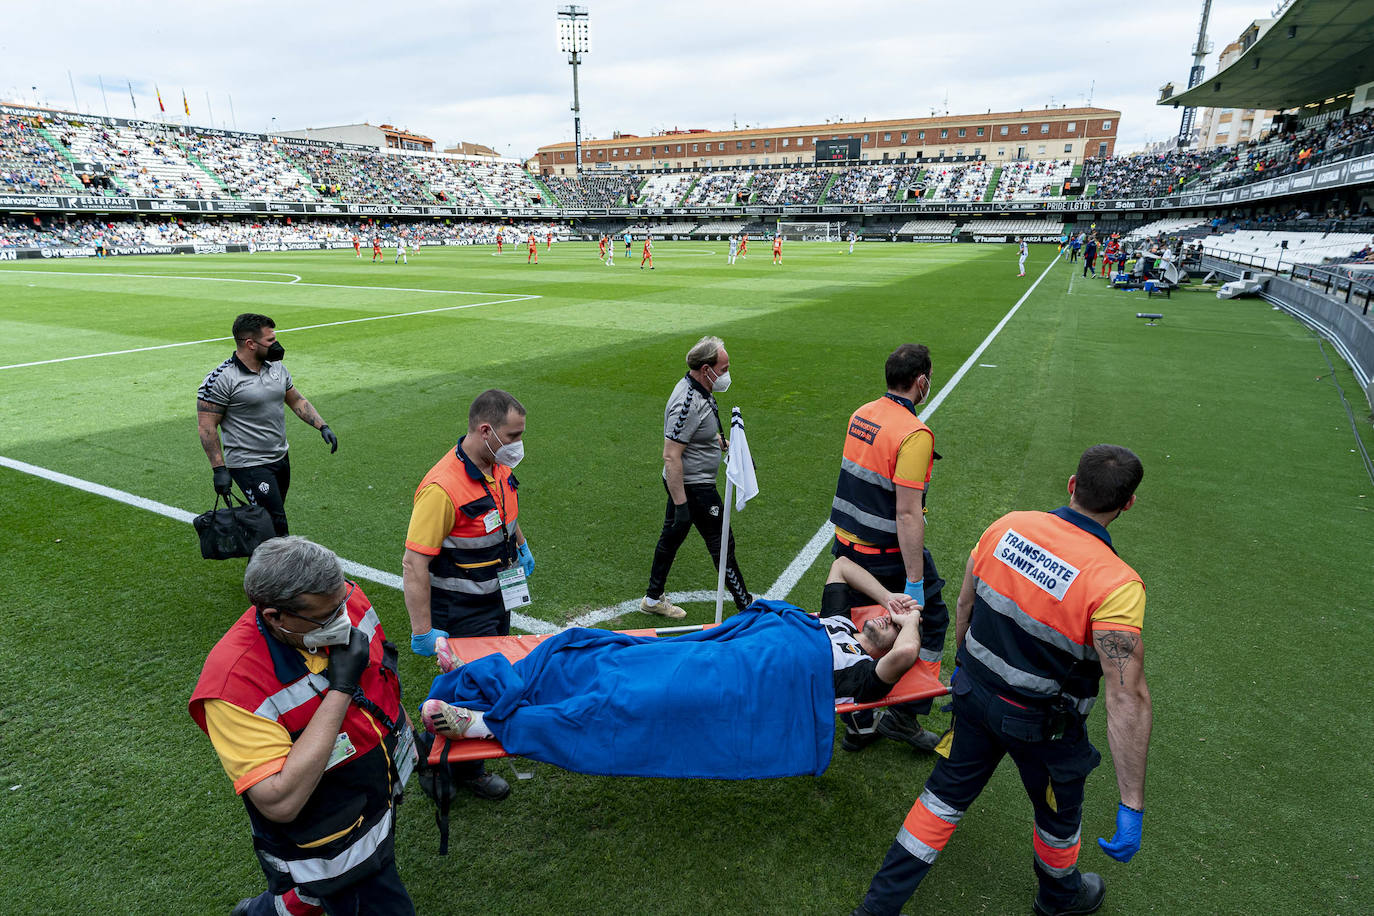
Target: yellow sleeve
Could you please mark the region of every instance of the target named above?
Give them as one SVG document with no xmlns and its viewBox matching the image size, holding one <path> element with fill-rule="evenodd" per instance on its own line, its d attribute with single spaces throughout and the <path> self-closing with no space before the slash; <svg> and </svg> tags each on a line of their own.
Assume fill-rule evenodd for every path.
<svg viewBox="0 0 1374 916">
<path fill-rule="evenodd" d="M 893 482 L 898 485 L 920 490 L 924 490 L 929 478 L 933 452 L 933 434 L 926 430 L 918 430 L 907 437 L 899 447 Z"/>
<path fill-rule="evenodd" d="M 1106 629 L 1120 629 L 1140 632 L 1143 626 L 1143 617 L 1145 605 L 1145 592 L 1142 584 L 1137 581 L 1131 581 L 1119 587 L 1109 595 L 1092 615 L 1093 626 Z"/>
<path fill-rule="evenodd" d="M 226 773 L 233 782 L 236 793 L 241 794 L 264 779 L 280 771 L 293 745 L 288 731 L 276 721 L 259 716 L 225 700 L 209 698 L 203 705 L 208 735 Z M 302 654 L 305 658 L 307 666 L 313 673 L 320 673 L 327 665 L 327 656 Z"/>
<path fill-rule="evenodd" d="M 415 500 L 405 542 L 407 548 L 428 556 L 437 556 L 444 539 L 453 528 L 455 517 L 455 508 L 444 489 L 437 484 L 431 484 L 422 490 Z"/>
</svg>

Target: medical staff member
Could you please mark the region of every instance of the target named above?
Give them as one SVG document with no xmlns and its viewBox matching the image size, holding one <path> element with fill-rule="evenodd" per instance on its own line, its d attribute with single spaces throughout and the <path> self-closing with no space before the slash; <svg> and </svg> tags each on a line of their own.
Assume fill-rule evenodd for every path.
<svg viewBox="0 0 1374 916">
<path fill-rule="evenodd" d="M 684 610 L 670 601 L 665 591 L 668 576 L 677 552 L 694 525 L 700 533 L 718 571 L 723 523 L 723 502 L 716 485 L 717 473 L 726 446 L 714 392 L 725 392 L 731 383 L 729 356 L 720 337 L 705 336 L 686 353 L 687 371 L 674 387 L 666 405 L 664 417 L 663 483 L 668 496 L 662 530 L 654 552 L 646 595 L 639 606 L 642 611 L 676 619 L 686 616 Z M 752 601 L 735 558 L 735 538 L 732 530 L 728 540 L 725 583 L 738 610 L 744 610 Z"/>
<path fill-rule="evenodd" d="M 1120 795 L 1114 838 L 1097 842 L 1111 858 L 1128 863 L 1141 846 L 1146 765 L 1153 709 L 1143 670 L 1144 589 L 1140 576 L 1117 555 L 1106 527 L 1132 506 L 1144 470 L 1137 455 L 1118 445 L 1096 445 L 1085 451 L 1068 483 L 1069 505 L 1050 512 L 1014 511 L 987 528 L 969 558 L 957 607 L 958 666 L 953 682 L 954 723 L 948 758 L 939 759 L 855 915 L 884 916 L 899 913 L 1005 755 L 1011 755 L 1033 806 L 1033 866 L 1040 887 L 1032 907 L 1041 916 L 1095 913 L 1106 895 L 1101 876 L 1078 871 L 1081 815 L 1086 777 L 1102 759 L 1086 734 L 1086 720 L 1101 681 L 1105 686 L 1108 736 Z"/>
<path fill-rule="evenodd" d="M 300 537 L 282 537 L 261 544 L 247 564 L 243 587 L 252 604 L 211 650 L 189 702 L 189 714 L 208 737 L 247 810 L 253 841 L 269 889 L 236 905 L 234 916 L 341 914 L 389 914 L 413 916 L 414 909 L 394 863 L 395 806 L 417 759 L 411 725 L 402 705 L 396 653 L 363 591 L 345 579 L 339 560 L 330 550 Z"/>
<path fill-rule="evenodd" d="M 934 677 L 939 675 L 949 611 L 941 595 L 944 583 L 925 544 L 926 494 L 935 458 L 933 432 L 917 417 L 916 407 L 930 398 L 933 368 L 928 347 L 905 343 L 891 353 L 885 363 L 886 393 L 853 412 L 846 432 L 840 472 L 830 518 L 836 529 L 831 554 L 851 559 L 875 577 L 885 588 L 910 595 L 922 609 L 922 637 L 919 661 Z M 889 708 L 877 721 L 875 731 L 867 714 L 845 719 L 846 735 L 842 747 L 853 752 L 873 742 L 880 735 L 905 742 L 922 751 L 933 751 L 940 736 L 921 726 L 916 716 L 930 712 L 930 700 Z"/>
<path fill-rule="evenodd" d="M 536 565 L 518 521 L 518 482 L 512 472 L 523 458 L 526 410 L 510 393 L 492 388 L 477 396 L 469 407 L 467 433 L 427 474 L 416 489 L 403 559 L 403 589 L 412 629 L 411 648 L 417 655 L 434 656 L 440 638 L 510 634 L 511 611 L 531 601 L 527 579 Z M 477 763 L 455 772 L 457 779 L 478 797 L 499 800 L 509 794 L 509 784 Z"/>
</svg>

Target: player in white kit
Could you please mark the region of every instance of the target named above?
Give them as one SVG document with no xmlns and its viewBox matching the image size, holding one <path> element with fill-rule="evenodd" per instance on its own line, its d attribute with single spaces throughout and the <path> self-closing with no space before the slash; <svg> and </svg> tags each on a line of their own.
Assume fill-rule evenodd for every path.
<svg viewBox="0 0 1374 916">
<path fill-rule="evenodd" d="M 738 237 L 732 234 L 729 239 L 729 246 L 727 260 L 727 264 L 731 265 L 735 264 L 738 252 Z"/>
<path fill-rule="evenodd" d="M 397 253 L 393 263 L 399 262 L 408 264 L 405 242 L 403 238 L 398 238 L 397 243 Z"/>
<path fill-rule="evenodd" d="M 1018 277 L 1025 277 L 1025 264 L 1028 253 L 1028 247 L 1025 239 L 1019 239 L 1019 246 Z"/>
</svg>

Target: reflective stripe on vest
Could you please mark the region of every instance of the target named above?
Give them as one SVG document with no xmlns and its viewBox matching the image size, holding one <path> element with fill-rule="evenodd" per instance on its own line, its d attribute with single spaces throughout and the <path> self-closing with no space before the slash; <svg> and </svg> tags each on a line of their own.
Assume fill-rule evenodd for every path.
<svg viewBox="0 0 1374 916">
<path fill-rule="evenodd" d="M 903 442 L 916 431 L 929 430 L 909 409 L 888 397 L 882 397 L 859 408 L 850 418 L 830 520 L 837 527 L 876 547 L 894 547 L 898 545 L 896 518 L 896 486 L 894 482 L 898 452 Z M 929 466 L 925 475 L 928 482 L 930 471 Z"/>
<path fill-rule="evenodd" d="M 344 851 L 330 858 L 308 858 L 285 860 L 264 851 L 259 852 L 260 859 L 280 871 L 290 876 L 294 883 L 305 885 L 333 880 L 346 875 L 348 871 L 367 861 L 386 840 L 392 828 L 393 811 L 388 809 L 383 817 Z"/>
<path fill-rule="evenodd" d="M 975 594 L 970 626 L 959 655 L 969 659 L 975 676 L 1030 702 L 1042 702 L 1061 693 L 1085 716 L 1093 704 L 1101 670 L 1092 637 L 1092 615 L 1109 595 L 1128 582 L 1140 582 L 1139 576 L 1099 536 L 1058 515 L 1041 512 L 1015 512 L 1001 518 L 983 534 L 974 552 Z M 1081 696 L 1069 696 L 1066 686 Z"/>
</svg>

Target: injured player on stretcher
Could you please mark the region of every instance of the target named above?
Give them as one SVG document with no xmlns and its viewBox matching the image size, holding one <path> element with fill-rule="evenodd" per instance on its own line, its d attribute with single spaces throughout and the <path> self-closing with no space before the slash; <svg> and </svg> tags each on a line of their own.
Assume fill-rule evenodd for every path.
<svg viewBox="0 0 1374 916">
<path fill-rule="evenodd" d="M 692 717 L 693 698 L 718 729 L 721 719 L 747 718 L 751 705 L 772 712 L 800 693 L 819 701 L 817 666 L 825 659 L 829 676 L 821 713 L 833 727 L 833 704 L 879 702 L 914 664 L 920 647 L 919 608 L 908 595 L 886 591 L 872 575 L 843 557 L 832 564 L 823 595 L 819 621 L 783 602 L 759 602 L 715 628 L 669 638 L 638 637 L 602 630 L 566 631 L 555 639 L 577 633 L 561 652 L 593 651 L 596 667 L 566 682 L 562 674 L 552 675 L 558 686 L 550 691 L 530 684 L 548 677 L 553 658 L 536 659 L 554 640 L 546 641 L 513 667 L 504 658 L 488 656 L 439 677 L 420 711 L 425 729 L 449 739 L 498 737 L 512 754 L 512 731 L 531 723 L 549 738 L 565 727 L 568 741 L 585 745 L 588 729 L 584 713 L 594 714 L 618 733 L 614 739 L 603 735 L 599 743 L 620 744 L 634 739 L 625 733 L 643 719 Z M 582 771 L 650 775 L 732 775 L 694 772 L 685 773 L 574 767 Z M 862 595 L 873 602 L 876 613 L 853 620 L 851 603 Z M 795 734 L 797 721 L 808 719 L 794 708 L 782 727 Z M 750 633 L 767 624 L 767 631 L 752 649 Z M 571 694 L 582 683 L 597 700 Z M 488 663 L 496 665 L 496 673 L 469 670 Z M 506 668 L 518 671 L 523 677 L 506 677 Z M 634 657 L 645 654 L 642 665 Z"/>
</svg>

